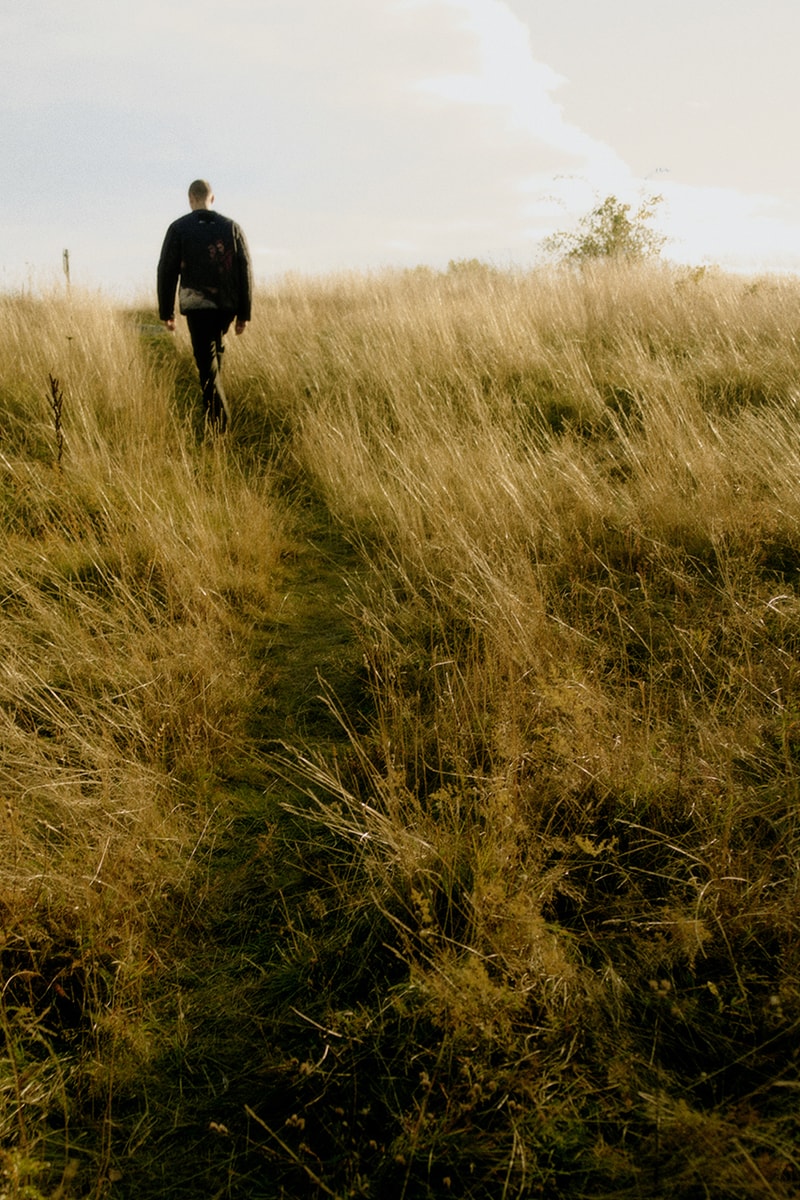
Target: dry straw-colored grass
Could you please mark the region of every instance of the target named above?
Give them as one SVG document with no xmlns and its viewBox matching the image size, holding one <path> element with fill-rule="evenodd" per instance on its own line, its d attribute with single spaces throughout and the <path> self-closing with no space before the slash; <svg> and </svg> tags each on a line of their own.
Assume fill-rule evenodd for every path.
<svg viewBox="0 0 800 1200">
<path fill-rule="evenodd" d="M 246 655 L 248 630 L 274 606 L 276 564 L 286 544 L 284 523 L 271 496 L 268 471 L 253 478 L 215 441 L 198 446 L 174 399 L 182 362 L 165 342 L 148 349 L 133 318 L 113 313 L 96 297 L 4 299 L 0 305 L 8 340 L 0 380 L 2 403 L 0 609 L 0 929 L 2 1035 L 7 1055 L 0 1081 L 0 1142 L 17 1147 L 0 1161 L 2 1196 L 39 1195 L 34 1184 L 53 1148 L 48 1125 L 81 1126 L 75 1096 L 87 1090 L 93 1107 L 110 1101 L 114 1084 L 127 1071 L 135 1074 L 159 1043 L 140 990 L 161 942 L 174 932 L 158 926 L 158 913 L 187 887 L 222 797 L 221 781 L 245 771 L 251 744 L 246 725 L 255 696 L 254 670 Z M 64 447 L 59 461 L 50 379 L 58 380 Z M 51 1170 L 69 1180 L 74 1164 L 65 1140 Z M 111 1150 L 105 1147 L 96 1181 L 100 1188 Z"/>
<path fill-rule="evenodd" d="M 445 1104 L 408 1098 L 427 1113 L 400 1151 L 411 1196 L 449 1172 L 456 1113 L 490 1121 L 491 1103 L 467 1102 L 454 1072 L 466 1053 L 509 1098 L 503 1135 L 476 1155 L 464 1195 L 519 1194 L 535 1184 L 552 1194 L 670 1194 L 789 1196 L 799 1180 L 787 1099 L 797 1085 L 793 1047 L 798 1027 L 797 885 L 798 539 L 799 534 L 796 283 L 661 269 L 611 267 L 573 274 L 509 276 L 479 269 L 326 284 L 273 301 L 279 342 L 282 305 L 291 308 L 292 347 L 280 385 L 299 465 L 371 565 L 367 588 L 354 602 L 378 711 L 368 736 L 353 733 L 352 776 L 307 757 L 299 765 L 318 821 L 354 855 L 338 905 L 365 903 L 393 931 L 412 981 L 396 1005 L 438 1029 L 450 1066 L 437 1079 Z M 550 1114 L 526 1092 L 534 1068 L 549 1090 Z M 724 1166 L 714 1167 L 716 1138 L 728 1147 Z"/>
<path fill-rule="evenodd" d="M 192 870 L 227 820 L 221 782 L 251 757 L 259 677 L 248 651 L 253 624 L 275 604 L 271 576 L 284 541 L 270 486 L 275 476 L 287 503 L 323 514 L 361 556 L 345 615 L 362 649 L 363 677 L 331 705 L 341 717 L 340 742 L 285 739 L 268 790 L 284 807 L 248 853 L 248 947 L 231 947 L 239 973 L 253 971 L 247 994 L 257 1067 L 235 1099 L 248 1121 L 213 1185 L 221 1196 L 354 1195 L 785 1197 L 797 1194 L 796 1050 L 800 1011 L 797 807 L 800 619 L 796 283 L 654 267 L 510 274 L 458 263 L 451 271 L 281 282 L 265 293 L 226 367 L 237 414 L 227 443 L 195 443 L 181 407 L 187 356 L 144 346 L 130 327 L 92 300 L 40 306 L 6 300 L 17 357 L 2 377 L 4 539 L 2 693 L 6 943 L 18 957 L 4 1016 L 6 1042 L 19 1045 L 23 1020 L 42 1032 L 35 990 L 45 946 L 88 964 L 112 1039 L 86 1038 L 96 1092 L 107 1106 L 100 1181 L 119 1148 L 107 1045 L 145 1078 L 167 1033 L 147 1026 L 142 958 L 160 952 L 159 901 Z M 34 1072 L 42 1101 L 25 1107 L 25 1061 L 4 1075 L 9 1176 L 36 1153 L 36 1115 L 75 1100 L 62 1060 L 41 1054 Z M 55 466 L 48 372 L 65 389 L 63 471 Z M 190 1183 L 138 1170 L 137 1194 L 193 1195 Z"/>
</svg>

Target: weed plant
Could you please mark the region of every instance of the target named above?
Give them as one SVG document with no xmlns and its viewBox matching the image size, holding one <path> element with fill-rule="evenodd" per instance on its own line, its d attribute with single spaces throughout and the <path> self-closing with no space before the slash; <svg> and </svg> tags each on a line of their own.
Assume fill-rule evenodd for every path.
<svg viewBox="0 0 800 1200">
<path fill-rule="evenodd" d="M 2 623 L 3 827 L 3 1186 L 9 1196 L 360 1196 L 786 1198 L 800 1189 L 798 1140 L 800 627 L 796 283 L 646 265 L 508 274 L 470 263 L 458 270 L 283 281 L 261 295 L 253 324 L 225 364 L 236 417 L 228 440 L 198 443 L 180 409 L 189 378 L 185 343 L 144 345 L 130 321 L 88 301 L 4 301 L 16 356 L 2 366 L 4 553 Z M 56 471 L 48 374 L 63 388 L 63 472 Z"/>
</svg>

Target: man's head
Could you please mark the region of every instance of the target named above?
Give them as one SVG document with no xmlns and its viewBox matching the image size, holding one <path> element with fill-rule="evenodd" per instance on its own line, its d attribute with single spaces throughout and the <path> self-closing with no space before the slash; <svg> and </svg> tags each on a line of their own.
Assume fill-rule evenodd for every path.
<svg viewBox="0 0 800 1200">
<path fill-rule="evenodd" d="M 214 195 L 211 186 L 206 180 L 198 179 L 191 183 L 188 190 L 189 203 L 192 210 L 210 208 L 214 201 Z"/>
</svg>

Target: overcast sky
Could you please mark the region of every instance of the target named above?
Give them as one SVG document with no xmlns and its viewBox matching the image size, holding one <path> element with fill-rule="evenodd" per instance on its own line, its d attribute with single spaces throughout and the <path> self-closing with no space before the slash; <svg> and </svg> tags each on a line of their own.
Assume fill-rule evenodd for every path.
<svg viewBox="0 0 800 1200">
<path fill-rule="evenodd" d="M 187 209 L 186 187 L 198 175 L 212 181 L 220 211 L 239 220 L 248 236 L 257 276 L 383 268 L 477 257 L 503 265 L 533 265 L 544 235 L 567 228 L 610 192 L 635 204 L 646 194 L 663 194 L 660 222 L 670 238 L 666 253 L 679 261 L 718 264 L 731 270 L 800 270 L 800 165 L 792 134 L 798 109 L 799 0 L 677 0 L 647 6 L 639 0 L 170 0 L 27 0 L 0 8 L 0 140 L 4 185 L 0 198 L 0 290 L 62 279 L 62 250 L 69 249 L 73 282 L 126 295 L 148 295 L 166 224 Z"/>
</svg>

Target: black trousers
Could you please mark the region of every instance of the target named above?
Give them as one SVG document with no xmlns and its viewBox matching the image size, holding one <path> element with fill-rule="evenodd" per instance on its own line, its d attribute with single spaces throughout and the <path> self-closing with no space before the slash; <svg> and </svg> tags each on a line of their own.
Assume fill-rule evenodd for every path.
<svg viewBox="0 0 800 1200">
<path fill-rule="evenodd" d="M 200 309 L 187 312 L 186 317 L 203 396 L 204 411 L 208 423 L 219 431 L 224 431 L 229 423 L 230 413 L 221 378 L 222 357 L 224 350 L 223 338 L 235 316 L 232 312 L 213 309 Z"/>
</svg>

